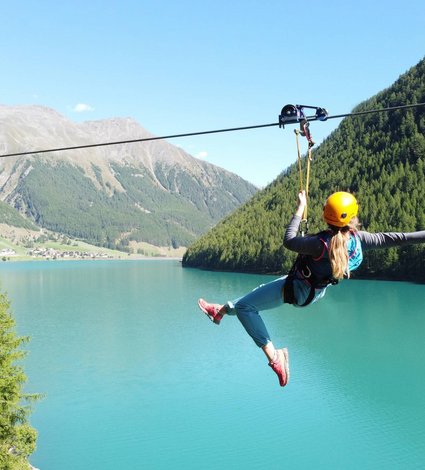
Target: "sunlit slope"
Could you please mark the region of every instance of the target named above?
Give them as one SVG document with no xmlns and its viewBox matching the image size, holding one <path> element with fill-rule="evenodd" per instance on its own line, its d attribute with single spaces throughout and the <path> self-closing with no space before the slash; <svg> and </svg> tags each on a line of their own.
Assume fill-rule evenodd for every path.
<svg viewBox="0 0 425 470">
<path fill-rule="evenodd" d="M 409 109 L 345 118 L 340 125 L 313 153 L 310 187 L 309 212 L 310 234 L 325 227 L 321 217 L 323 202 L 330 193 L 339 190 L 347 190 L 355 193 L 360 203 L 360 217 L 364 229 L 372 231 L 412 231 L 425 229 L 425 106 Z M 293 254 L 282 247 L 283 234 L 295 208 L 300 185 L 298 167 L 294 164 L 283 172 L 274 182 L 189 247 L 183 260 L 185 266 L 253 272 L 286 272 L 293 261 Z M 402 279 L 425 280 L 425 245 L 386 250 L 377 250 L 368 254 L 366 261 L 356 275 Z M 404 74 L 391 86 L 356 107 L 354 111 L 378 109 L 403 104 L 425 102 L 425 60 L 421 62 Z M 320 126 L 319 121 L 311 126 Z"/>
</svg>

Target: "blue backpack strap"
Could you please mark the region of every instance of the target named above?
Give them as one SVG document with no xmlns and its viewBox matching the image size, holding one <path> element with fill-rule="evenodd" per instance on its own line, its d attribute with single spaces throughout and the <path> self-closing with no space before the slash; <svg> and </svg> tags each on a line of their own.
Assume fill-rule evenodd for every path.
<svg viewBox="0 0 425 470">
<path fill-rule="evenodd" d="M 350 272 L 358 268 L 362 262 L 363 260 L 363 254 L 360 240 L 358 235 L 356 231 L 354 230 L 350 230 L 351 234 L 352 235 L 351 240 L 353 240 L 355 244 L 354 249 L 349 254 L 348 267 Z"/>
</svg>

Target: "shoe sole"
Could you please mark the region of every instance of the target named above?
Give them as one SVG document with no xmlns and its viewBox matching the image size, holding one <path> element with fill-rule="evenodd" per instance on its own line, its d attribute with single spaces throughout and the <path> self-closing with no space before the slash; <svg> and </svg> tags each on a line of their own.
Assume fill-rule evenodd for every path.
<svg viewBox="0 0 425 470">
<path fill-rule="evenodd" d="M 283 348 L 282 350 L 285 360 L 285 366 L 286 382 L 285 386 L 286 385 L 288 384 L 290 379 L 289 360 L 289 356 L 287 348 Z"/>
<path fill-rule="evenodd" d="M 201 304 L 201 302 L 206 302 L 202 299 L 198 301 L 198 305 L 201 310 L 209 319 L 209 320 L 213 322 L 214 324 L 219 325 L 220 321 L 216 321 L 210 314 Z"/>
</svg>

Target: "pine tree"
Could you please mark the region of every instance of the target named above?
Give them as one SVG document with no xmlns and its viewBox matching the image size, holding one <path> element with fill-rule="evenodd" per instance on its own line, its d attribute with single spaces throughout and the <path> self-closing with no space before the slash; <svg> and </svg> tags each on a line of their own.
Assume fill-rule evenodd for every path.
<svg viewBox="0 0 425 470">
<path fill-rule="evenodd" d="M 27 380 L 20 362 L 26 353 L 20 348 L 28 339 L 24 337 L 18 337 L 15 332 L 15 322 L 10 313 L 10 307 L 8 299 L 4 294 L 0 294 L 0 469 L 5 470 L 29 470 L 28 456 L 34 452 L 36 443 L 36 431 L 28 424 L 28 417 L 31 410 L 30 403 L 39 397 L 23 393 L 23 385 Z"/>
</svg>

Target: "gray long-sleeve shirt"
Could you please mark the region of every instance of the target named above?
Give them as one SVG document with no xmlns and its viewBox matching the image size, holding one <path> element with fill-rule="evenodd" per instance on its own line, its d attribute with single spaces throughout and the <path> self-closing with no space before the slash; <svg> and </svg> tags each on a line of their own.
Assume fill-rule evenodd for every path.
<svg viewBox="0 0 425 470">
<path fill-rule="evenodd" d="M 406 245 L 413 244 L 425 243 L 425 230 L 414 232 L 385 232 L 371 233 L 364 231 L 357 232 L 363 251 L 372 249 Z M 294 215 L 289 224 L 286 230 L 284 238 L 284 246 L 292 251 L 303 254 L 310 255 L 313 257 L 319 257 L 323 251 L 323 243 L 318 235 L 314 235 L 302 237 L 297 235 L 301 219 L 299 216 Z"/>
<path fill-rule="evenodd" d="M 301 219 L 299 216 L 294 215 L 289 224 L 285 233 L 284 240 L 284 247 L 301 254 L 309 255 L 313 258 L 317 258 L 321 257 L 322 261 L 315 263 L 316 266 L 314 270 L 319 278 L 326 279 L 332 275 L 330 264 L 327 256 L 323 257 L 325 248 L 323 240 L 323 233 L 309 236 L 302 237 L 297 235 Z M 425 231 L 411 232 L 407 233 L 399 232 L 387 232 L 371 233 L 364 231 L 357 231 L 357 237 L 361 244 L 362 251 L 378 248 L 385 248 L 412 244 L 425 243 Z M 310 291 L 310 285 L 304 280 L 302 275 L 297 275 L 294 281 L 295 306 L 302 306 L 309 295 Z M 325 293 L 327 287 L 315 289 L 314 302 L 321 298 Z"/>
</svg>

